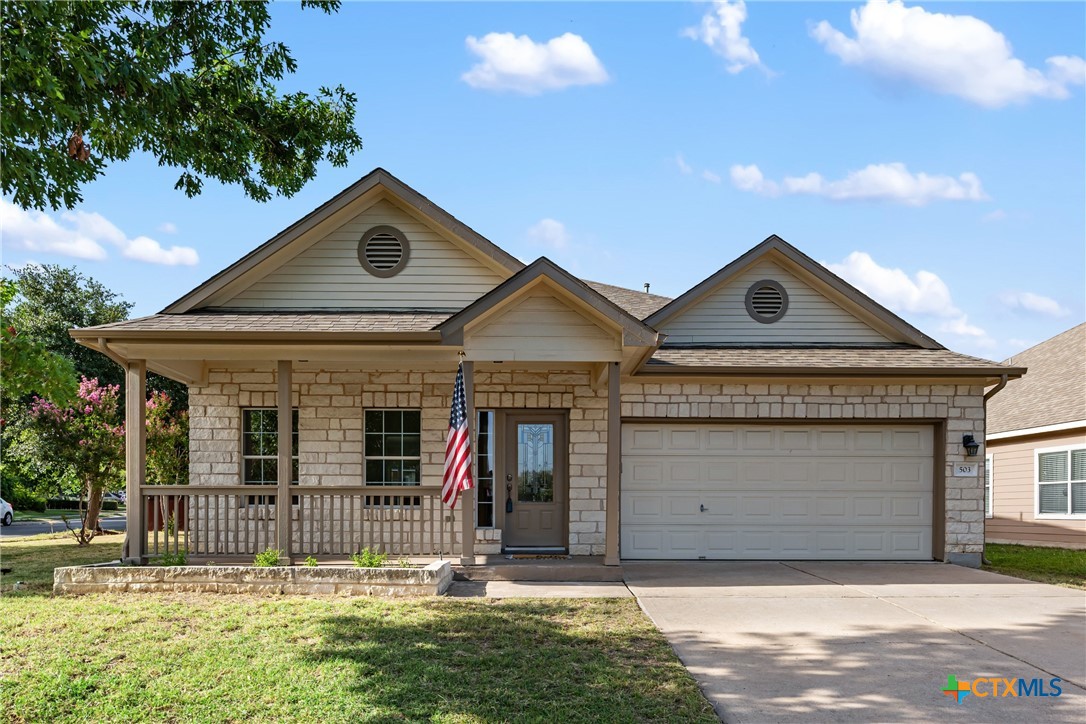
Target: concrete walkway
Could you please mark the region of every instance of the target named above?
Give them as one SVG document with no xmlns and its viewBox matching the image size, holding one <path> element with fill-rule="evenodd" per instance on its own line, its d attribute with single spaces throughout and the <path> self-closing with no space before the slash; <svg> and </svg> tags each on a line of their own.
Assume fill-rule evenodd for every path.
<svg viewBox="0 0 1086 724">
<path fill-rule="evenodd" d="M 849 563 L 703 562 L 624 563 L 627 584 L 679 655 L 725 722 L 921 721 L 986 722 L 1086 722 L 1086 593 L 941 563 Z M 959 704 L 942 693 L 950 674 L 964 682 L 983 677 L 1043 679 L 1048 693 L 1051 678 L 1060 678 L 1063 692 L 1059 698 L 968 696 Z"/>
<path fill-rule="evenodd" d="M 452 597 L 520 598 L 628 598 L 633 596 L 622 582 L 557 582 L 492 580 L 494 581 L 454 581 L 445 595 Z"/>
</svg>

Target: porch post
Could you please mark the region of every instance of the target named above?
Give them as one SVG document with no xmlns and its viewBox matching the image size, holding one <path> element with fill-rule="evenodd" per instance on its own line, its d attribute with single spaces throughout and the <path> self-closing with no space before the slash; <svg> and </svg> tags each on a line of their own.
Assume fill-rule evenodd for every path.
<svg viewBox="0 0 1086 724">
<path fill-rule="evenodd" d="M 289 561 L 292 557 L 290 528 L 292 511 L 290 487 L 292 482 L 292 362 L 288 360 L 278 360 L 277 367 L 278 464 L 276 506 L 277 526 L 277 546 L 284 554 Z"/>
<path fill-rule="evenodd" d="M 141 490 L 145 477 L 146 453 L 146 363 L 143 359 L 127 362 L 126 369 L 125 422 L 126 502 L 126 533 L 124 559 L 140 563 L 145 552 L 146 532 L 144 520 L 145 506 Z"/>
<path fill-rule="evenodd" d="M 607 386 L 608 392 L 606 494 L 604 565 L 619 565 L 620 555 L 619 546 L 620 504 L 621 448 L 620 395 L 620 363 L 614 362 L 607 365 Z"/>
<path fill-rule="evenodd" d="M 461 565 L 475 565 L 474 549 L 475 533 L 475 489 L 464 490 L 460 499 L 462 508 L 461 516 L 462 531 Z M 463 360 L 464 383 L 471 450 L 474 455 L 477 440 L 474 395 L 474 362 Z"/>
</svg>

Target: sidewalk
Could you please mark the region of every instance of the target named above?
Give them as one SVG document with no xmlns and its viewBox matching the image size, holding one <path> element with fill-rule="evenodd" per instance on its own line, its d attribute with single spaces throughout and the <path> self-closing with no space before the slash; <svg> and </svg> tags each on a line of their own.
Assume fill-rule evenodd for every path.
<svg viewBox="0 0 1086 724">
<path fill-rule="evenodd" d="M 451 597 L 481 597 L 497 599 L 510 598 L 624 598 L 633 597 L 623 582 L 583 582 L 517 581 L 493 580 L 491 581 L 454 581 L 445 595 Z"/>
</svg>

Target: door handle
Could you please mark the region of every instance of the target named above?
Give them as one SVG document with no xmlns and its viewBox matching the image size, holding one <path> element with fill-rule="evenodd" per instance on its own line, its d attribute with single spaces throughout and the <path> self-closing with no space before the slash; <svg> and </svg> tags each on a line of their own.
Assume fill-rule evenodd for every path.
<svg viewBox="0 0 1086 724">
<path fill-rule="evenodd" d="M 707 512 L 708 510 L 704 504 L 701 504 L 700 507 L 700 511 L 703 512 Z"/>
</svg>

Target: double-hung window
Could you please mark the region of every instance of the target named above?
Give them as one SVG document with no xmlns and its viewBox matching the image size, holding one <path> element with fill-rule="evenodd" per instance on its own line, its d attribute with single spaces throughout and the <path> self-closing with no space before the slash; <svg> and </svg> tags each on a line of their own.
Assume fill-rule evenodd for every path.
<svg viewBox="0 0 1086 724">
<path fill-rule="evenodd" d="M 250 408 L 242 410 L 242 484 L 258 486 L 262 485 L 275 486 L 278 481 L 278 453 L 279 449 L 278 430 L 278 410 L 274 408 Z M 298 411 L 292 410 L 292 483 L 297 484 L 299 480 L 298 435 Z M 261 504 L 269 502 L 269 496 L 248 496 L 248 504 Z"/>
<path fill-rule="evenodd" d="M 371 409 L 364 412 L 365 485 L 370 486 L 417 486 L 421 484 L 421 412 L 417 410 L 387 409 Z M 418 496 L 375 495 L 366 497 L 366 505 L 399 506 L 418 506 L 420 501 Z"/>
<path fill-rule="evenodd" d="M 1067 448 L 1051 448 L 1036 451 L 1036 461 L 1037 517 L 1086 517 L 1086 446 L 1075 446 Z"/>
</svg>

